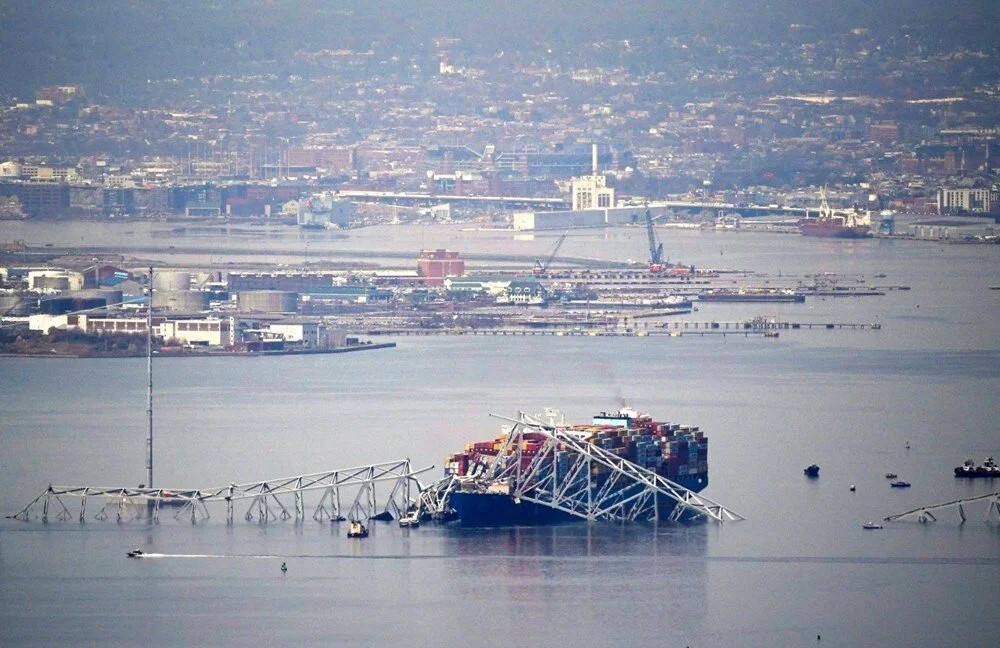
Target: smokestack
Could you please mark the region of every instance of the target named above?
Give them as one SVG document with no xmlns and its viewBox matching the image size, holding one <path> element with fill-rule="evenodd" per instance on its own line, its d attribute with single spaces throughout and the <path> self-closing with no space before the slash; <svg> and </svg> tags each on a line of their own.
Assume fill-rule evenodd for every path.
<svg viewBox="0 0 1000 648">
<path fill-rule="evenodd" d="M 597 176 L 598 172 L 598 147 L 595 142 L 592 146 L 592 174 Z"/>
</svg>

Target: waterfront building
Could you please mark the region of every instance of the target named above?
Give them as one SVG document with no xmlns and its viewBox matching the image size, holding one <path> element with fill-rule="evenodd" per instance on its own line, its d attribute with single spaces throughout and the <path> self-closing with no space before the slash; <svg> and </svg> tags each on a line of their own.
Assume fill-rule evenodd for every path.
<svg viewBox="0 0 1000 648">
<path fill-rule="evenodd" d="M 443 284 L 446 290 L 452 293 L 477 295 L 484 294 L 496 297 L 501 295 L 505 292 L 512 281 L 512 277 L 494 276 L 469 276 L 460 278 L 452 277 L 446 278 Z"/>
<path fill-rule="evenodd" d="M 573 177 L 571 184 L 571 204 L 574 211 L 596 208 L 611 208 L 615 206 L 615 189 L 607 186 L 607 180 L 605 176 L 598 173 L 598 149 L 595 143 L 592 148 L 592 168 L 590 176 Z"/>
<path fill-rule="evenodd" d="M 517 277 L 511 281 L 502 294 L 497 297 L 497 303 L 503 303 L 523 305 L 540 305 L 545 303 L 548 293 L 544 286 L 535 277 Z"/>
<path fill-rule="evenodd" d="M 972 213 L 992 213 L 1000 211 L 1000 192 L 992 188 L 955 188 L 944 187 L 937 190 L 937 209 L 939 214 Z"/>
<path fill-rule="evenodd" d="M 347 227 L 354 218 L 355 206 L 351 201 L 337 198 L 334 192 L 323 192 L 314 194 L 298 201 L 297 218 L 297 223 L 300 227 L 314 228 Z"/>
<path fill-rule="evenodd" d="M 442 285 L 447 277 L 459 277 L 465 274 L 465 263 L 457 251 L 452 251 L 444 249 L 422 250 L 417 263 L 417 270 L 419 275 L 426 278 L 424 282 L 428 285 Z"/>
</svg>

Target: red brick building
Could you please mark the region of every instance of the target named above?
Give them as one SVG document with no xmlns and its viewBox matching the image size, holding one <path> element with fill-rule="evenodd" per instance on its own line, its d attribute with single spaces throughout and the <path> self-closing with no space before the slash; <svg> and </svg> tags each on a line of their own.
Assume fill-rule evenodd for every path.
<svg viewBox="0 0 1000 648">
<path fill-rule="evenodd" d="M 426 285 L 442 285 L 445 278 L 465 275 L 465 265 L 458 252 L 441 249 L 435 250 L 422 250 L 418 263 L 418 275 L 428 278 L 424 281 Z"/>
</svg>

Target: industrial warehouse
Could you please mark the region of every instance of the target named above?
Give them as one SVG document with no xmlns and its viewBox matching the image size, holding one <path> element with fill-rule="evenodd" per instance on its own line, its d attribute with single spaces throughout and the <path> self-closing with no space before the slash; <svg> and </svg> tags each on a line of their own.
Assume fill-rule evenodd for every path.
<svg viewBox="0 0 1000 648">
<path fill-rule="evenodd" d="M 473 265 L 457 250 L 425 249 L 411 257 L 411 269 L 363 264 L 252 265 L 242 268 L 150 268 L 120 257 L 86 258 L 59 250 L 30 250 L 39 263 L 16 263 L 17 252 L 7 254 L 0 272 L 0 353 L 23 355 L 141 355 L 148 326 L 158 353 L 193 354 L 314 353 L 383 348 L 396 343 L 372 344 L 371 339 L 421 335 L 576 335 L 599 336 L 761 335 L 776 338 L 778 329 L 808 330 L 812 328 L 870 330 L 878 325 L 859 322 L 800 322 L 797 318 L 760 315 L 740 319 L 699 316 L 694 320 L 682 317 L 731 302 L 790 304 L 837 297 L 877 297 L 906 286 L 876 285 L 856 275 L 774 276 L 666 262 L 650 209 L 643 209 L 649 259 L 646 264 L 602 262 L 558 255 L 569 233 L 558 236 L 550 251 L 530 264 L 513 259 Z"/>
<path fill-rule="evenodd" d="M 392 346 L 364 344 L 330 317 L 302 316 L 301 304 L 310 304 L 310 291 L 324 292 L 320 286 L 307 286 L 324 275 L 231 275 L 230 280 L 241 289 L 231 292 L 219 273 L 193 273 L 185 271 L 130 271 L 113 264 L 97 264 L 77 269 L 71 263 L 64 267 L 47 266 L 43 268 L 5 267 L 0 275 L 6 288 L 0 295 L 0 315 L 4 334 L 16 333 L 22 342 L 25 335 L 37 335 L 54 340 L 70 337 L 79 342 L 103 338 L 103 348 L 108 351 L 107 338 L 145 338 L 148 326 L 160 353 L 196 352 L 263 353 L 312 353 Z M 329 306 L 333 295 L 355 302 L 364 295 L 349 287 L 338 292 L 331 289 L 322 294 Z M 246 290 L 247 285 L 297 285 L 304 293 L 288 290 Z M 147 312 L 151 294 L 153 312 Z M 80 355 L 104 355 L 84 351 Z"/>
</svg>

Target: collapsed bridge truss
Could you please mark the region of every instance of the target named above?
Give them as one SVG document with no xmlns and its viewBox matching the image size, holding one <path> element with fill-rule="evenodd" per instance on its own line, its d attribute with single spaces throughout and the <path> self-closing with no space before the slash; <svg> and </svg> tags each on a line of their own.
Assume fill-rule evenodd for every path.
<svg viewBox="0 0 1000 648">
<path fill-rule="evenodd" d="M 87 521 L 88 501 L 98 508 L 92 519 L 125 522 L 147 518 L 157 524 L 164 513 L 196 523 L 211 518 L 210 508 L 223 508 L 227 524 L 233 524 L 238 515 L 258 524 L 287 520 L 304 521 L 307 514 L 307 495 L 313 495 L 311 517 L 318 521 L 399 519 L 416 509 L 416 515 L 446 521 L 455 517 L 448 499 L 455 490 L 505 491 L 516 501 L 536 503 L 588 521 L 660 521 L 666 511 L 666 520 L 675 521 L 685 517 L 702 517 L 721 522 L 745 519 L 740 514 L 704 496 L 598 446 L 567 429 L 549 425 L 521 412 L 514 424 L 493 461 L 470 476 L 449 476 L 426 487 L 416 477 L 434 466 L 413 470 L 407 459 L 311 474 L 202 489 L 173 489 L 133 487 L 72 487 L 50 486 L 11 518 L 26 521 Z M 523 453 L 523 435 L 528 432 L 545 437 L 540 448 L 531 455 Z"/>
<path fill-rule="evenodd" d="M 955 500 L 938 504 L 924 506 L 897 514 L 886 516 L 884 521 L 910 521 L 915 520 L 921 523 L 937 521 L 936 513 L 940 515 L 943 512 L 952 510 L 957 512 L 962 524 L 967 520 L 966 509 L 970 504 L 983 502 L 987 503 L 984 520 L 990 522 L 992 513 L 996 510 L 998 518 L 1000 518 L 1000 491 L 977 496 Z"/>
<path fill-rule="evenodd" d="M 568 430 L 545 423 L 522 412 L 517 419 L 509 419 L 514 425 L 492 463 L 479 472 L 467 477 L 448 476 L 424 490 L 419 501 L 420 512 L 445 519 L 449 512 L 448 498 L 456 489 L 482 491 L 506 490 L 516 501 L 530 502 L 550 507 L 580 519 L 618 522 L 635 521 L 659 521 L 661 509 L 670 511 L 669 520 L 676 521 L 686 514 L 706 517 L 720 522 L 745 519 L 736 512 L 666 478 L 587 441 Z M 525 432 L 540 433 L 545 437 L 543 444 L 530 458 L 522 453 Z"/>
<path fill-rule="evenodd" d="M 240 511 L 247 521 L 263 524 L 280 520 L 304 521 L 306 514 L 306 494 L 316 494 L 320 497 L 311 513 L 316 521 L 359 520 L 402 517 L 419 497 L 423 488 L 416 475 L 432 470 L 433 466 L 414 471 L 408 459 L 400 460 L 304 475 L 202 489 L 179 489 L 115 487 L 68 487 L 50 486 L 12 518 L 24 521 L 86 521 L 88 501 L 95 500 L 98 508 L 92 519 L 124 522 L 147 518 L 159 523 L 161 512 L 170 511 L 175 519 L 190 518 L 192 523 L 211 518 L 209 506 L 224 507 L 227 524 L 232 524 Z M 246 509 L 237 510 L 239 502 L 246 503 Z"/>
</svg>

